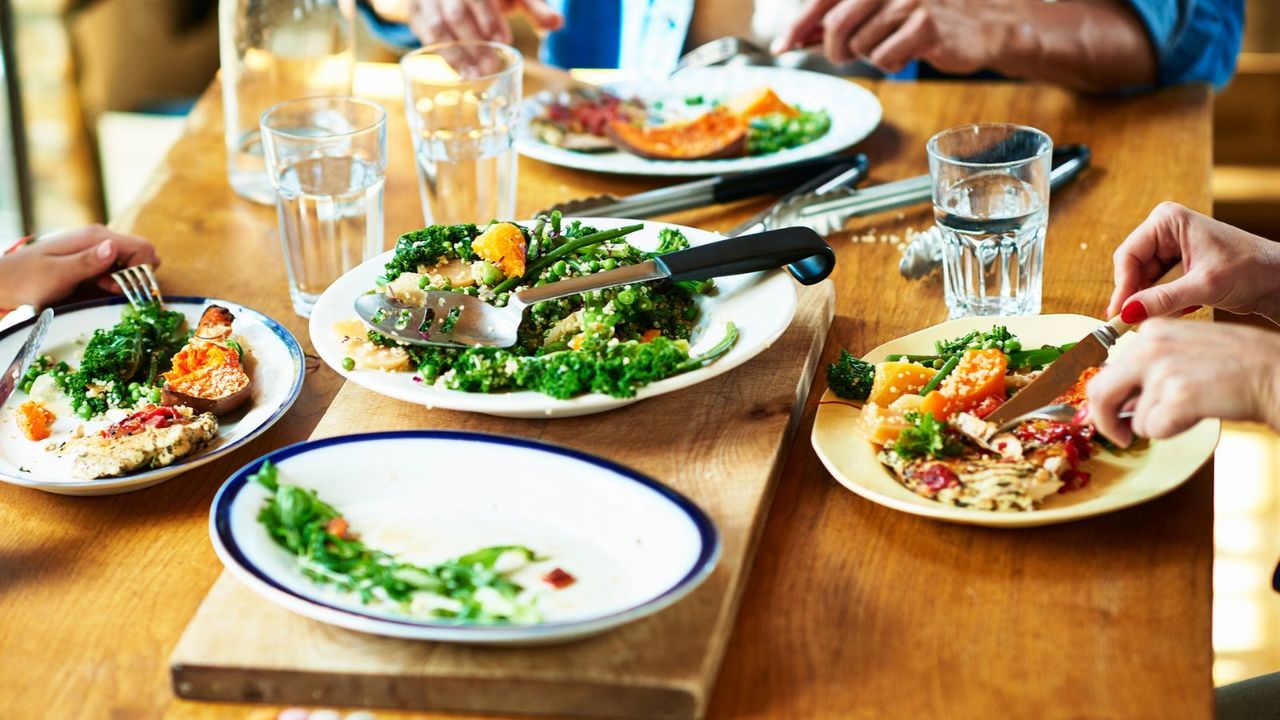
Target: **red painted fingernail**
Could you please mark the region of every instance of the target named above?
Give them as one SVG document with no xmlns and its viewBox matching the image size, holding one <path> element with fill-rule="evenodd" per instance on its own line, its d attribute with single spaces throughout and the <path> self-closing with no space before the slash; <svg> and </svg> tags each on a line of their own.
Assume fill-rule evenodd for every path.
<svg viewBox="0 0 1280 720">
<path fill-rule="evenodd" d="M 1194 305 L 1185 308 L 1181 311 L 1181 315 L 1187 315 L 1197 311 L 1203 307 L 1202 305 Z"/>
<path fill-rule="evenodd" d="M 1080 425 L 1087 423 L 1089 416 L 1087 406 L 1081 406 L 1076 412 L 1073 418 L 1073 424 Z"/>
<path fill-rule="evenodd" d="M 1145 307 L 1140 301 L 1132 301 L 1123 307 L 1121 313 L 1121 318 L 1123 322 L 1130 324 L 1135 324 L 1147 319 L 1148 313 Z"/>
</svg>

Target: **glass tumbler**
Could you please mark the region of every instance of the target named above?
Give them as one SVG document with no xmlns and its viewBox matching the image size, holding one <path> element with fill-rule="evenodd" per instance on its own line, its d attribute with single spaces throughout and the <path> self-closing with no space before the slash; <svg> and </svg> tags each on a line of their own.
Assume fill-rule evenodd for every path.
<svg viewBox="0 0 1280 720">
<path fill-rule="evenodd" d="M 386 164 L 386 112 L 378 103 L 350 97 L 316 97 L 285 101 L 263 112 L 260 123 L 267 168 L 275 193 L 280 237 L 288 275 L 290 295 L 296 313 L 307 318 L 320 294 L 346 271 L 384 251 L 383 194 Z"/>
<path fill-rule="evenodd" d="M 1041 308 L 1044 246 L 1049 204 L 1052 141 L 1046 133 L 1031 127 L 1008 124 L 977 124 L 948 129 L 932 137 L 927 144 L 935 218 L 942 246 L 945 301 L 951 317 L 1038 314 Z"/>
<path fill-rule="evenodd" d="M 242 197 L 267 205 L 273 201 L 273 191 L 264 162 L 258 121 L 263 111 L 279 102 L 299 97 L 351 95 L 355 60 L 355 0 L 219 0 L 221 76 L 228 178 L 233 190 Z"/>
<path fill-rule="evenodd" d="M 517 156 L 514 146 L 522 84 L 522 55 L 512 47 L 497 43 L 478 41 L 459 41 L 432 45 L 408 54 L 400 62 L 404 80 L 407 121 L 411 130 L 425 223 L 430 224 L 486 223 L 494 219 L 513 219 L 516 203 Z"/>
</svg>

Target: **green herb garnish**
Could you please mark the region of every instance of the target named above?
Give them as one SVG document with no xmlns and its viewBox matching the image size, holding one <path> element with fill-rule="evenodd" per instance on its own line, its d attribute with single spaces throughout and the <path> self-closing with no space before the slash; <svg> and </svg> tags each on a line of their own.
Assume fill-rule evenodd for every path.
<svg viewBox="0 0 1280 720">
<path fill-rule="evenodd" d="M 910 425 L 902 430 L 897 440 L 892 443 L 891 449 L 901 457 L 907 459 L 926 457 L 954 457 L 963 453 L 964 446 L 945 425 L 930 414 L 911 411 L 906 413 L 904 417 Z"/>
</svg>

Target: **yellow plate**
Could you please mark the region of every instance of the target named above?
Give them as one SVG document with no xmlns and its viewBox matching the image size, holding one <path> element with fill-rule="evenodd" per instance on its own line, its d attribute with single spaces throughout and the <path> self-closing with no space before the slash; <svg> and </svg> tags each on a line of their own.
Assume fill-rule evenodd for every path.
<svg viewBox="0 0 1280 720">
<path fill-rule="evenodd" d="M 846 405 L 826 404 L 818 406 L 811 441 L 822 462 L 838 482 L 863 497 L 890 508 L 943 521 L 998 527 L 1029 527 L 1077 520 L 1126 508 L 1154 499 L 1179 487 L 1212 456 L 1222 426 L 1218 420 L 1204 420 L 1183 434 L 1116 455 L 1101 448 L 1082 468 L 1094 474 L 1090 485 L 1082 490 L 1051 496 L 1032 512 L 993 512 L 954 507 L 915 494 L 897 481 L 890 471 L 877 460 L 875 446 L 852 431 L 860 410 Z M 1076 341 L 1104 321 L 1084 316 L 1063 314 L 1008 318 L 976 317 L 949 321 L 885 343 L 863 356 L 868 362 L 879 362 L 892 353 L 928 354 L 934 352 L 934 342 L 1002 323 L 1018 336 L 1026 348 Z M 1112 350 L 1112 361 L 1122 362 L 1127 335 Z M 828 389 L 822 401 L 838 400 Z"/>
</svg>

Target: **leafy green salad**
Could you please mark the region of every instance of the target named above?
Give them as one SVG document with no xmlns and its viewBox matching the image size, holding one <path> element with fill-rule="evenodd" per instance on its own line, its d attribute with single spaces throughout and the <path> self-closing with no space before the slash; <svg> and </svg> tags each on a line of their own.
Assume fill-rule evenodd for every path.
<svg viewBox="0 0 1280 720">
<path fill-rule="evenodd" d="M 358 595 L 363 604 L 390 604 L 402 613 L 476 624 L 535 624 L 543 620 L 536 596 L 511 579 L 511 574 L 527 563 L 546 559 L 525 546 L 503 545 L 487 547 L 435 565 L 418 565 L 364 544 L 339 511 L 319 498 L 315 491 L 280 482 L 278 468 L 266 460 L 248 480 L 258 483 L 271 493 L 257 517 L 275 543 L 293 555 L 302 573 L 314 582 Z M 573 582 L 573 578 L 558 568 L 543 579 L 557 589 Z"/>
<path fill-rule="evenodd" d="M 722 340 L 702 354 L 691 354 L 689 340 L 700 314 L 695 297 L 716 292 L 714 281 L 636 283 L 537 303 L 528 309 L 519 328 L 517 345 L 509 348 L 455 348 L 401 344 L 386 335 L 339 323 L 347 369 L 415 370 L 422 383 L 467 392 L 534 390 L 562 400 L 590 392 L 630 398 L 642 386 L 706 365 L 726 353 L 736 341 L 737 329 L 730 323 Z M 443 290 L 468 294 L 503 307 L 515 291 L 643 262 L 690 246 L 687 238 L 676 229 L 662 228 L 655 251 L 643 251 L 626 241 L 643 223 L 603 231 L 578 221 L 564 222 L 558 212 L 539 218 L 531 229 L 511 222 L 495 222 L 484 228 L 473 225 L 435 225 L 401 235 L 376 289 L 406 304 L 423 306 L 426 291 Z"/>
<path fill-rule="evenodd" d="M 190 334 L 183 313 L 164 309 L 158 304 L 150 304 L 137 309 L 125 305 L 120 321 L 112 327 L 96 329 L 86 345 L 78 369 L 74 369 L 66 362 L 44 354 L 37 358 L 20 381 L 19 387 L 29 394 L 39 376 L 50 375 L 58 389 L 66 393 L 76 414 L 83 419 L 95 417 L 112 408 L 129 408 L 144 400 L 158 404 L 161 399 L 162 374 L 170 369 L 173 355 L 187 342 Z"/>
</svg>

